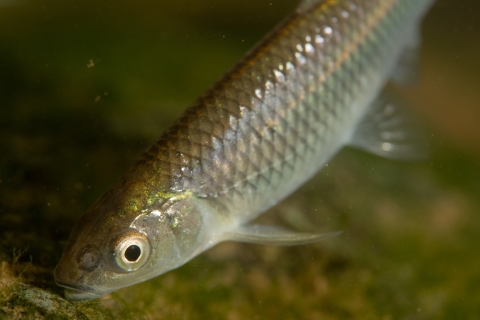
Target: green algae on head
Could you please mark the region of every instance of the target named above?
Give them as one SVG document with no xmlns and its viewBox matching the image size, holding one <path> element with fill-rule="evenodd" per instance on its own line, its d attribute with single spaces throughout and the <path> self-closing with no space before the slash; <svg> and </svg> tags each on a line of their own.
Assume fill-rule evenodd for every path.
<svg viewBox="0 0 480 320">
<path fill-rule="evenodd" d="M 159 193 L 131 181 L 127 187 L 126 177 L 119 181 L 115 187 L 101 198 L 81 219 L 72 233 L 71 238 L 55 270 L 55 277 L 57 284 L 66 287 L 66 297 L 72 300 L 87 300 L 97 298 L 122 287 L 143 281 L 159 273 L 163 273 L 183 264 L 196 254 L 191 248 L 202 247 L 203 236 L 201 232 L 204 223 L 200 208 L 186 193 L 182 196 L 158 197 Z M 142 166 L 138 166 L 135 174 L 138 174 Z M 157 197 L 153 204 L 150 197 Z"/>
<path fill-rule="evenodd" d="M 291 193 L 313 175 L 345 145 L 351 145 L 385 157 L 400 159 L 416 159 L 424 154 L 423 144 L 413 134 L 402 108 L 388 100 L 388 96 L 380 93 L 388 78 L 397 74 L 394 67 L 404 50 L 411 52 L 419 22 L 432 0 L 366 0 L 310 1 L 304 0 L 296 11 L 282 23 L 214 86 L 202 96 L 141 157 L 117 184 L 98 201 L 82 218 L 73 231 L 55 272 L 56 283 L 67 288 L 67 298 L 79 300 L 93 299 L 118 289 L 152 278 L 182 265 L 203 251 L 222 241 L 229 240 L 266 244 L 293 245 L 313 242 L 339 233 L 319 234 L 299 233 L 272 226 L 252 225 L 248 223 Z"/>
</svg>

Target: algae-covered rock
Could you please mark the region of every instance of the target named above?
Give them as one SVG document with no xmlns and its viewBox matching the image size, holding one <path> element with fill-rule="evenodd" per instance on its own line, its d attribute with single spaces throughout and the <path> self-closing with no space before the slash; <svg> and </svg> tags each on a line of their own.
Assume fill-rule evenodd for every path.
<svg viewBox="0 0 480 320">
<path fill-rule="evenodd" d="M 74 304 L 66 300 L 58 294 L 58 290 L 53 290 L 24 283 L 25 282 L 39 283 L 38 278 L 42 276 L 42 272 L 41 268 L 30 265 L 19 264 L 14 266 L 4 261 L 0 264 L 0 318 L 4 319 L 100 319 L 111 318 L 111 313 L 97 302 L 81 303 Z M 19 275 L 15 275 L 17 270 L 21 270 Z"/>
<path fill-rule="evenodd" d="M 20 319 L 47 319 L 51 318 L 66 319 L 77 319 L 81 320 L 88 319 L 88 317 L 69 302 L 57 295 L 44 290 L 23 284 L 17 284 L 12 290 L 11 294 L 5 301 L 1 311 L 5 317 L 8 317 Z"/>
</svg>

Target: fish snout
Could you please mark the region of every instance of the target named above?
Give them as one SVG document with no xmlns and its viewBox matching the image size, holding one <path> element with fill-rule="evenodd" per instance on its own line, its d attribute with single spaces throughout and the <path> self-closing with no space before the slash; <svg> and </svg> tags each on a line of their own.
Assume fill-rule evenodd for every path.
<svg viewBox="0 0 480 320">
<path fill-rule="evenodd" d="M 82 279 L 84 279 L 84 271 L 78 269 L 78 268 L 67 263 L 65 263 L 61 260 L 54 270 L 54 276 L 56 284 L 60 286 L 65 288 L 65 297 L 69 300 L 90 300 L 101 296 L 104 294 L 99 293 L 94 289 L 82 284 Z"/>
<path fill-rule="evenodd" d="M 65 263 L 63 257 L 57 265 L 54 271 L 54 277 L 57 284 L 61 286 L 66 286 L 63 284 L 73 283 L 80 278 L 79 271 L 76 267 L 68 263 Z"/>
</svg>

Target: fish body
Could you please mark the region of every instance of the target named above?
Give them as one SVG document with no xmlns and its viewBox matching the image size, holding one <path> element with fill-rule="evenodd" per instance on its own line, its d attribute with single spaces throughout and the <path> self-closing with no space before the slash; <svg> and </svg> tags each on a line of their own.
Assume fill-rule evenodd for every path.
<svg viewBox="0 0 480 320">
<path fill-rule="evenodd" d="M 408 158 L 416 154 L 406 138 L 403 117 L 398 117 L 392 106 L 380 104 L 377 98 L 388 79 L 393 75 L 403 52 L 411 48 L 421 19 L 433 1 L 427 0 L 319 0 L 302 2 L 298 9 L 271 32 L 219 81 L 193 104 L 134 164 L 116 184 L 93 205 L 74 228 L 55 273 L 56 283 L 67 288 L 67 298 L 79 300 L 96 298 L 123 287 L 147 280 L 182 265 L 203 251 L 222 241 L 231 240 L 257 243 L 290 245 L 312 242 L 331 235 L 303 234 L 272 227 L 249 225 L 250 221 L 291 193 L 315 173 L 342 147 L 349 144 L 392 158 Z"/>
</svg>

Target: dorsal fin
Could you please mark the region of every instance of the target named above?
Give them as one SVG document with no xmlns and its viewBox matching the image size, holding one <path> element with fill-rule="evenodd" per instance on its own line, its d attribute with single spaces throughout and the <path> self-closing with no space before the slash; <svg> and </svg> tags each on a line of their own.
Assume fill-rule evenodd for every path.
<svg viewBox="0 0 480 320">
<path fill-rule="evenodd" d="M 325 2 L 332 1 L 330 0 L 301 0 L 299 5 L 297 8 L 297 12 L 302 13 L 308 12 L 312 7 L 320 3 Z"/>
</svg>

